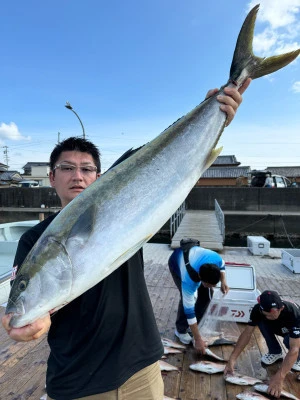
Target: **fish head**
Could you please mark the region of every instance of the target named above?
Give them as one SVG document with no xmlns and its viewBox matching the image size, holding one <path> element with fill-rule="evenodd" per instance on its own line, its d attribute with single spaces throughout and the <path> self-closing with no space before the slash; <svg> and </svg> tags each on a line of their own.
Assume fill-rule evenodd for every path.
<svg viewBox="0 0 300 400">
<path fill-rule="evenodd" d="M 49 313 L 54 308 L 61 308 L 56 305 L 64 305 L 72 287 L 72 264 L 69 256 L 64 244 L 52 236 L 46 236 L 34 246 L 19 269 L 16 277 L 12 285 L 5 313 L 13 315 L 10 321 L 10 327 L 22 327 Z"/>
</svg>

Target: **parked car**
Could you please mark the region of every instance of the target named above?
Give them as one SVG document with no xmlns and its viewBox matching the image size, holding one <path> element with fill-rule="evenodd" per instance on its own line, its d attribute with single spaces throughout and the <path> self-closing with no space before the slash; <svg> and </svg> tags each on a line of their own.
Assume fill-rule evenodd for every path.
<svg viewBox="0 0 300 400">
<path fill-rule="evenodd" d="M 273 174 L 269 171 L 261 170 L 263 171 L 254 170 L 249 173 L 248 183 L 249 181 L 249 186 L 254 187 L 264 187 L 266 179 L 268 175 L 271 177 L 272 181 L 272 187 L 290 187 L 291 185 L 291 181 L 287 178 L 283 176 L 279 175 Z"/>
<path fill-rule="evenodd" d="M 18 184 L 19 187 L 31 187 L 29 188 L 35 187 L 39 187 L 39 183 L 38 181 L 30 180 L 22 180 L 24 181 L 20 181 Z"/>
</svg>

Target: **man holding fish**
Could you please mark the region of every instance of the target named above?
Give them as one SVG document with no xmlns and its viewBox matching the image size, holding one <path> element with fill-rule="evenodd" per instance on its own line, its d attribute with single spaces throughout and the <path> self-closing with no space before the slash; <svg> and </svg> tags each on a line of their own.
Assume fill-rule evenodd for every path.
<svg viewBox="0 0 300 400">
<path fill-rule="evenodd" d="M 211 250 L 202 248 L 198 244 L 191 247 L 187 244 L 190 249 L 186 251 L 183 246 L 186 246 L 185 242 L 181 241 L 181 248 L 175 249 L 169 259 L 169 267 L 173 280 L 180 292 L 180 297 L 177 314 L 175 334 L 183 344 L 188 344 L 193 341 L 194 349 L 205 355 L 207 345 L 202 338 L 198 328 L 198 325 L 202 318 L 210 302 L 213 295 L 213 288 L 221 281 L 221 290 L 225 295 L 229 289 L 226 282 L 225 273 L 225 264 L 219 254 Z M 187 243 L 189 241 L 193 244 L 193 239 L 187 239 Z M 193 338 L 189 335 L 188 330 L 190 330 Z"/>
<path fill-rule="evenodd" d="M 253 307 L 248 324 L 241 334 L 225 368 L 224 375 L 233 374 L 235 364 L 239 355 L 248 344 L 254 331 L 256 326 L 258 326 L 267 344 L 269 352 L 262 356 L 261 362 L 266 365 L 272 365 L 277 361 L 283 359 L 281 346 L 275 335 L 283 336 L 283 342 L 288 351 L 280 367 L 274 376 L 270 379 L 267 393 L 278 398 L 283 388 L 284 379 L 291 369 L 295 371 L 300 371 L 300 307 L 298 304 L 288 301 L 282 299 L 276 291 L 266 290 L 258 297 L 258 303 Z"/>
<path fill-rule="evenodd" d="M 46 379 L 48 399 L 63 400 L 81 399 L 106 400 L 115 399 L 118 393 L 127 393 L 129 400 L 149 399 L 156 400 L 163 399 L 163 383 L 158 362 L 164 352 L 147 290 L 143 273 L 143 262 L 142 251 L 140 250 L 106 278 L 59 310 L 51 310 L 48 314 L 25 326 L 13 328 L 10 323 L 12 315 L 8 314 L 2 318 L 2 322 L 10 337 L 17 341 L 29 341 L 37 339 L 47 332 L 50 349 Z M 58 144 L 54 149 L 50 157 L 50 181 L 58 195 L 64 208 L 83 191 L 100 177 L 100 161 L 99 152 L 94 144 L 84 139 L 72 137 Z M 55 219 L 56 215 L 52 215 L 25 233 L 20 240 L 15 258 L 13 279 L 18 279 L 18 270 L 30 251 L 51 222 Z M 221 110 L 227 113 L 227 125 L 231 122 L 242 99 L 241 95 L 251 82 L 249 78 L 240 89 L 228 88 L 222 96 L 218 96 Z M 88 240 L 88 234 L 85 230 L 93 216 L 84 214 L 81 218 L 82 240 Z M 209 91 L 208 97 L 218 90 Z M 19 285 L 26 284 L 20 280 Z"/>
</svg>

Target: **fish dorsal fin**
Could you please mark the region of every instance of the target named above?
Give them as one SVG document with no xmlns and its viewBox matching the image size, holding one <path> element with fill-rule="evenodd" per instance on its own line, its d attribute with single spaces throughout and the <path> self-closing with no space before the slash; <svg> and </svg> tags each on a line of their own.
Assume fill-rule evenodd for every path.
<svg viewBox="0 0 300 400">
<path fill-rule="evenodd" d="M 210 154 L 207 160 L 205 165 L 204 170 L 208 169 L 213 163 L 215 161 L 222 151 L 223 147 L 221 147 L 217 149 L 213 149 Z"/>
</svg>

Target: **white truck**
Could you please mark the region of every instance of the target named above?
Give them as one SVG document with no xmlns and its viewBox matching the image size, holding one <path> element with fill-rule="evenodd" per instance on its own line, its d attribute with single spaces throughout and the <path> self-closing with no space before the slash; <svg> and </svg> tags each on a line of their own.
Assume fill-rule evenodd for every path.
<svg viewBox="0 0 300 400">
<path fill-rule="evenodd" d="M 280 188 L 283 187 L 283 188 L 292 186 L 291 185 L 291 181 L 287 178 L 283 176 L 279 175 L 273 174 L 269 171 L 265 170 L 252 170 L 248 175 L 248 180 L 249 186 L 254 187 L 264 187 L 265 181 L 268 174 L 271 177 L 272 181 L 272 187 Z"/>
</svg>

